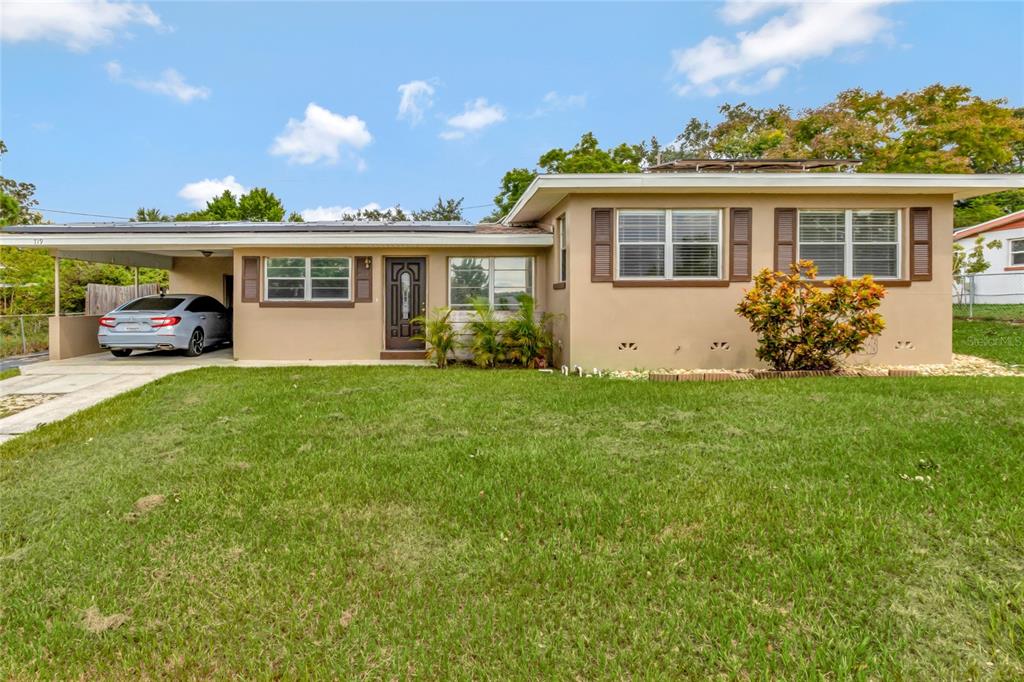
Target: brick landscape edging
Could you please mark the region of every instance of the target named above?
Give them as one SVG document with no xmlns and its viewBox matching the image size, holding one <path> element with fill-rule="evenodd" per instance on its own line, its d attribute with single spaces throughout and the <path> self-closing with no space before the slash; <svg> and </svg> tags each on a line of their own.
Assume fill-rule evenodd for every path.
<svg viewBox="0 0 1024 682">
<path fill-rule="evenodd" d="M 716 372 L 677 374 L 661 372 L 652 372 L 647 376 L 650 381 L 661 382 L 694 381 L 715 382 L 760 379 L 787 379 L 817 377 L 910 377 L 920 375 L 917 369 L 891 369 L 885 374 L 878 374 L 855 370 L 837 370 L 833 371 L 819 370 L 793 370 L 789 371 L 759 370 L 744 373 Z"/>
</svg>

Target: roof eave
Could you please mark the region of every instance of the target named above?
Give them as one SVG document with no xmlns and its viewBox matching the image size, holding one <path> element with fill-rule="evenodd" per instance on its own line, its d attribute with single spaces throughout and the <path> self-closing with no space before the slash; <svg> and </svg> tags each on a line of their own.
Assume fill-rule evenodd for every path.
<svg viewBox="0 0 1024 682">
<path fill-rule="evenodd" d="M 757 193 L 860 194 L 868 193 L 891 194 L 946 194 L 956 201 L 995 192 L 1024 187 L 1024 175 L 854 174 L 837 174 L 664 173 L 652 174 L 598 174 L 538 175 L 503 220 L 504 225 L 527 224 L 535 221 L 567 195 L 600 192 L 670 192 L 730 193 L 735 192 Z M 546 202 L 534 201 L 539 196 L 545 196 Z"/>
</svg>

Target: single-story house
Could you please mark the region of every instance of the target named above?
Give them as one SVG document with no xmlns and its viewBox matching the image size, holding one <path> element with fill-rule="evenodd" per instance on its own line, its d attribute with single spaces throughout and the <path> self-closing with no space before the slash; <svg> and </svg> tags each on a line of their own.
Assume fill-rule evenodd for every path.
<svg viewBox="0 0 1024 682">
<path fill-rule="evenodd" d="M 954 234 L 954 241 L 968 251 L 973 249 L 978 238 L 982 236 L 985 245 L 983 251 L 985 259 L 989 264 L 988 268 L 970 281 L 961 283 L 964 288 L 970 290 L 963 293 L 965 297 L 973 293 L 974 303 L 999 304 L 1024 304 L 1024 211 L 1018 211 L 980 224 L 958 230 Z M 998 242 L 998 246 L 988 246 L 993 242 Z"/>
<path fill-rule="evenodd" d="M 233 309 L 236 359 L 339 360 L 422 357 L 423 349 L 409 320 L 432 307 L 449 306 L 468 316 L 469 300 L 482 295 L 498 310 L 513 307 L 518 293 L 531 293 L 541 310 L 555 313 L 556 363 L 587 368 L 754 367 L 756 338 L 734 310 L 758 269 L 785 269 L 798 258 L 815 260 L 822 276 L 872 274 L 890 290 L 881 309 L 888 326 L 877 342 L 869 347 L 861 361 L 899 364 L 948 362 L 951 358 L 951 257 L 954 200 L 1024 186 L 1024 176 L 882 174 L 793 171 L 777 161 L 768 172 L 721 172 L 677 165 L 665 173 L 540 175 L 499 224 L 323 222 L 309 223 L 107 223 L 18 226 L 0 231 L 0 244 L 48 249 L 54 256 L 169 269 L 171 291 L 213 295 Z M 51 321 L 51 351 L 57 358 L 95 348 L 96 318 L 59 317 Z"/>
</svg>

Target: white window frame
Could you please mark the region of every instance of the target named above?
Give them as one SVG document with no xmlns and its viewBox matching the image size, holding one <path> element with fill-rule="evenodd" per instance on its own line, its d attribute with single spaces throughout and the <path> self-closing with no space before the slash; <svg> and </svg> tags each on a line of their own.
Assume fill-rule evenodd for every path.
<svg viewBox="0 0 1024 682">
<path fill-rule="evenodd" d="M 265 293 L 264 300 L 278 302 L 351 302 L 353 298 L 353 262 L 351 257 L 345 256 L 314 256 L 310 257 L 294 256 L 266 256 L 263 261 L 263 289 Z M 312 298 L 312 292 L 311 259 L 320 259 L 347 260 L 348 268 L 348 276 L 344 278 L 328 278 L 332 279 L 345 279 L 349 296 L 345 298 Z M 305 266 L 304 275 L 301 279 L 304 283 L 304 298 L 275 298 L 270 296 L 269 279 L 284 279 L 299 280 L 299 277 L 269 277 L 268 261 L 278 258 L 303 258 Z"/>
<path fill-rule="evenodd" d="M 673 208 L 665 209 L 665 233 L 663 242 L 627 242 L 627 245 L 664 245 L 664 255 L 663 276 L 622 277 L 620 273 L 621 253 L 621 243 L 619 239 L 619 215 L 631 213 L 655 213 L 662 209 L 629 208 L 615 211 L 615 279 L 623 281 L 713 281 L 722 280 L 723 264 L 723 216 L 724 210 L 720 208 Z M 717 267 L 715 276 L 672 276 L 673 266 L 674 246 L 672 224 L 672 214 L 673 213 L 716 213 L 718 225 L 717 236 Z"/>
<path fill-rule="evenodd" d="M 558 235 L 558 250 L 557 254 L 558 262 L 558 283 L 563 283 L 567 282 L 568 260 L 567 228 L 566 215 L 563 214 L 556 219 L 556 228 Z"/>
<path fill-rule="evenodd" d="M 896 214 L 896 245 L 897 249 L 896 266 L 896 275 L 892 277 L 885 277 L 872 275 L 874 279 L 881 281 L 899 281 L 903 273 L 903 210 L 888 208 L 865 208 L 849 209 L 827 208 L 808 208 L 798 210 L 798 214 L 796 230 L 796 243 L 797 259 L 802 260 L 800 247 L 805 244 L 810 245 L 833 245 L 842 244 L 844 248 L 843 271 L 842 275 L 848 278 L 853 278 L 853 245 L 890 245 L 894 242 L 853 242 L 853 212 L 874 211 Z M 844 212 L 844 242 L 805 242 L 800 239 L 800 216 L 805 212 Z"/>
<path fill-rule="evenodd" d="M 529 262 L 530 283 L 528 294 L 536 300 L 536 257 L 531 255 L 523 255 L 509 254 L 498 256 L 476 256 L 472 255 L 458 256 L 449 256 L 447 264 L 447 291 L 449 307 L 454 310 L 473 310 L 468 304 L 461 304 L 469 307 L 457 307 L 452 302 L 451 273 L 452 261 L 456 259 L 474 259 L 487 261 L 488 283 L 488 306 L 494 310 L 494 288 L 495 258 L 526 258 Z M 514 310 L 519 308 L 503 308 L 500 310 Z"/>
<path fill-rule="evenodd" d="M 1008 249 L 1009 267 L 1020 267 L 1024 266 L 1024 238 L 1007 239 Z M 1018 255 L 1021 255 L 1021 262 L 1019 263 L 1014 262 L 1014 246 L 1017 244 L 1023 245 Z"/>
</svg>

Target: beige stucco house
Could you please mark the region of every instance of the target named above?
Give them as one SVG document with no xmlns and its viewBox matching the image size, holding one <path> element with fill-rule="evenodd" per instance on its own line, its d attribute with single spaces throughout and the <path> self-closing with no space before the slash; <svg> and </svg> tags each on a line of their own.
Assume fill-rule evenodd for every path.
<svg viewBox="0 0 1024 682">
<path fill-rule="evenodd" d="M 1023 176 L 937 175 L 783 172 L 660 172 L 617 175 L 550 175 L 537 177 L 501 224 L 425 223 L 120 223 L 20 226 L 0 232 L 1 244 L 48 249 L 55 256 L 169 269 L 171 291 L 210 294 L 233 308 L 236 359 L 345 360 L 422 357 L 422 344 L 414 340 L 410 319 L 430 308 L 448 306 L 464 312 L 473 296 L 486 296 L 496 308 L 509 308 L 520 291 L 534 295 L 540 309 L 555 313 L 556 363 L 591 368 L 757 367 L 754 336 L 734 310 L 755 272 L 763 268 L 785 269 L 795 258 L 815 259 L 823 276 L 872 274 L 889 288 L 882 310 L 888 327 L 859 361 L 897 364 L 940 363 L 951 360 L 951 254 L 954 200 L 1024 186 Z M 95 318 L 62 317 L 51 320 L 51 353 L 59 357 L 95 350 Z"/>
</svg>

